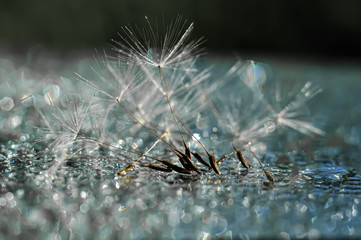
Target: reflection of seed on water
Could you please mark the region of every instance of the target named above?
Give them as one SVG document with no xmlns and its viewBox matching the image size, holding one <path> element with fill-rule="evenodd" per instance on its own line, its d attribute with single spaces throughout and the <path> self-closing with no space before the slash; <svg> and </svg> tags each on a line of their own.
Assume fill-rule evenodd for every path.
<svg viewBox="0 0 361 240">
<path fill-rule="evenodd" d="M 14 106 L 14 102 L 12 98 L 8 97 L 5 97 L 1 99 L 0 102 L 0 108 L 5 111 L 10 111 Z"/>
</svg>

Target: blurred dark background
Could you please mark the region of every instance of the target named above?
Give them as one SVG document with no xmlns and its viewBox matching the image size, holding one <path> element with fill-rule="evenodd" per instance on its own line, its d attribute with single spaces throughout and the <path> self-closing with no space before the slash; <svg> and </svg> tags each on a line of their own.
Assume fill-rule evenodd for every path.
<svg viewBox="0 0 361 240">
<path fill-rule="evenodd" d="M 332 59 L 349 58 L 359 59 L 361 55 L 361 1 L 336 1 L 332 0 L 318 1 L 267 1 L 193 0 L 182 0 L 176 1 L 162 0 L 158 1 L 140 0 L 39 0 L 35 1 L 19 0 L 0 0 L 0 52 L 11 54 L 25 54 L 34 49 L 44 49 L 62 54 L 75 51 L 85 51 L 102 48 L 111 43 L 109 39 L 116 38 L 122 26 L 129 24 L 143 26 L 145 14 L 151 19 L 165 19 L 165 23 L 179 15 L 195 23 L 195 30 L 193 34 L 195 38 L 203 36 L 207 39 L 205 46 L 208 52 L 225 52 L 258 53 L 266 54 L 319 56 Z"/>
</svg>

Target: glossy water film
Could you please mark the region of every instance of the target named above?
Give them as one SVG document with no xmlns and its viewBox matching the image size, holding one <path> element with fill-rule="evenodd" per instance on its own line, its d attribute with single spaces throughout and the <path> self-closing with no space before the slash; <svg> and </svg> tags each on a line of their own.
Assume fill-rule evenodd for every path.
<svg viewBox="0 0 361 240">
<path fill-rule="evenodd" d="M 125 27 L 112 55 L 102 55 L 93 60 L 85 58 L 74 64 L 76 74 L 70 74 L 69 65 L 55 74 L 40 73 L 31 69 L 17 68 L 9 61 L 0 61 L 0 214 L 0 239 L 259 239 L 268 238 L 291 239 L 361 238 L 361 217 L 360 134 L 358 92 L 359 83 L 352 81 L 358 76 L 358 71 L 351 67 L 342 72 L 342 79 L 348 83 L 340 87 L 337 70 L 330 75 L 330 68 L 301 64 L 280 63 L 271 59 L 266 63 L 244 60 L 233 61 L 202 57 L 199 45 L 204 41 L 190 39 L 194 24 L 178 18 L 162 30 L 152 27 L 152 22 L 146 18 L 146 28 Z"/>
</svg>

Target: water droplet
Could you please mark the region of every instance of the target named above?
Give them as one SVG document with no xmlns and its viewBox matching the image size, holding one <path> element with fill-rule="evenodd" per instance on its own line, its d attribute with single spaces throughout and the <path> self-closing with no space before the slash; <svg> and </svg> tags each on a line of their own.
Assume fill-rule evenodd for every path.
<svg viewBox="0 0 361 240">
<path fill-rule="evenodd" d="M 83 190 L 80 194 L 81 198 L 85 199 L 86 198 L 87 198 L 88 193 L 84 191 Z"/>
<path fill-rule="evenodd" d="M 58 193 L 55 193 L 53 196 L 53 200 L 55 201 L 59 201 L 60 199 L 60 197 Z"/>
<path fill-rule="evenodd" d="M 214 208 L 217 206 L 217 202 L 215 201 L 211 201 L 208 205 L 209 207 L 213 209 Z"/>
<path fill-rule="evenodd" d="M 244 207 L 249 208 L 250 207 L 250 203 L 247 197 L 245 197 L 243 201 L 243 203 Z"/>
<path fill-rule="evenodd" d="M 8 119 L 8 124 L 11 128 L 15 128 L 19 126 L 21 124 L 22 120 L 19 116 L 14 116 Z"/>
<path fill-rule="evenodd" d="M 138 145 L 134 142 L 132 145 L 133 150 L 134 150 L 139 147 L 138 146 Z"/>
<path fill-rule="evenodd" d="M 355 229 L 352 225 L 348 225 L 347 227 L 349 232 L 349 235 L 352 236 L 354 234 L 355 230 Z"/>
<path fill-rule="evenodd" d="M 5 111 L 10 111 L 14 106 L 14 102 L 12 98 L 8 97 L 5 97 L 1 99 L 0 102 L 0 108 Z"/>
<path fill-rule="evenodd" d="M 89 211 L 89 207 L 88 204 L 84 203 L 80 205 L 80 212 L 85 213 L 87 213 Z"/>
<path fill-rule="evenodd" d="M 343 213 L 342 212 L 339 212 L 332 214 L 331 217 L 332 220 L 338 220 L 343 219 Z"/>
<path fill-rule="evenodd" d="M 290 239 L 290 235 L 286 232 L 281 232 L 280 234 L 282 238 L 282 239 L 289 240 Z"/>
<path fill-rule="evenodd" d="M 309 240 L 310 239 L 319 239 L 321 235 L 320 232 L 316 229 L 312 228 L 308 233 Z"/>
<path fill-rule="evenodd" d="M 23 143 L 24 142 L 30 138 L 29 134 L 24 134 L 24 135 L 20 137 L 20 139 Z"/>
<path fill-rule="evenodd" d="M 5 195 L 6 199 L 9 201 L 13 199 L 14 197 L 13 193 L 9 192 L 8 191 Z"/>
<path fill-rule="evenodd" d="M 137 139 L 132 145 L 132 147 L 134 150 L 141 146 L 142 146 L 143 142 L 143 140 L 141 139 Z"/>
<path fill-rule="evenodd" d="M 192 221 L 192 215 L 188 213 L 186 213 L 182 216 L 181 220 L 182 218 L 183 223 L 188 224 Z"/>
<path fill-rule="evenodd" d="M 118 209 L 119 212 L 123 211 L 127 208 L 125 206 L 121 205 L 120 206 Z"/>
<path fill-rule="evenodd" d="M 21 99 L 22 104 L 24 105 L 29 104 L 33 104 L 35 102 L 35 98 L 34 96 L 30 94 L 25 94 L 27 95 L 24 95 Z"/>
<path fill-rule="evenodd" d="M 60 89 L 58 85 L 48 85 L 44 90 L 44 96 L 45 102 L 49 105 L 53 106 L 54 104 L 58 99 L 60 95 Z"/>
<path fill-rule="evenodd" d="M 203 232 L 200 238 L 200 240 L 207 240 L 209 238 L 210 234 L 206 232 Z"/>
</svg>

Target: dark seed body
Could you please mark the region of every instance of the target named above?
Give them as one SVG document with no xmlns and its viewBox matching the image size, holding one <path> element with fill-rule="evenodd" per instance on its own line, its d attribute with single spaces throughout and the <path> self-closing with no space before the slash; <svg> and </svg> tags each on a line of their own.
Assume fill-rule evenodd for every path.
<svg viewBox="0 0 361 240">
<path fill-rule="evenodd" d="M 200 175 L 201 171 L 188 156 L 182 153 L 178 150 L 175 151 L 177 151 L 177 155 L 179 158 L 179 160 L 183 167 L 188 170 L 194 170 L 198 173 L 199 173 Z"/>
<path fill-rule="evenodd" d="M 248 169 L 249 168 L 250 168 L 249 164 L 248 164 L 243 155 L 241 152 L 242 151 L 236 150 L 236 153 L 237 157 L 244 167 Z"/>
<path fill-rule="evenodd" d="M 192 160 L 185 155 L 184 154 L 183 160 L 192 168 L 189 170 L 195 170 L 197 173 L 201 174 L 201 170 L 196 166 Z"/>
<path fill-rule="evenodd" d="M 220 174 L 220 170 L 219 169 L 216 161 L 214 156 L 212 155 L 208 155 L 209 157 L 209 161 L 212 168 L 217 174 Z"/>
<path fill-rule="evenodd" d="M 127 167 L 117 172 L 117 175 L 124 175 L 128 172 L 132 170 L 134 168 L 134 164 L 132 164 Z"/>
<path fill-rule="evenodd" d="M 145 166 L 155 170 L 167 172 L 171 172 L 173 170 L 167 167 L 155 164 L 149 163 L 151 164 L 145 165 Z"/>
<path fill-rule="evenodd" d="M 198 161 L 204 165 L 209 168 L 211 168 L 210 163 L 209 165 L 206 161 L 205 162 L 201 156 L 199 156 L 201 155 L 196 152 L 192 152 L 192 154 Z"/>
<path fill-rule="evenodd" d="M 162 160 L 159 162 L 161 162 L 169 168 L 179 173 L 187 174 L 191 174 L 192 172 L 193 171 L 182 168 L 167 160 Z"/>
<path fill-rule="evenodd" d="M 266 170 L 264 169 L 263 169 L 265 174 L 269 180 L 269 181 L 274 182 L 274 178 L 272 174 Z"/>
</svg>

